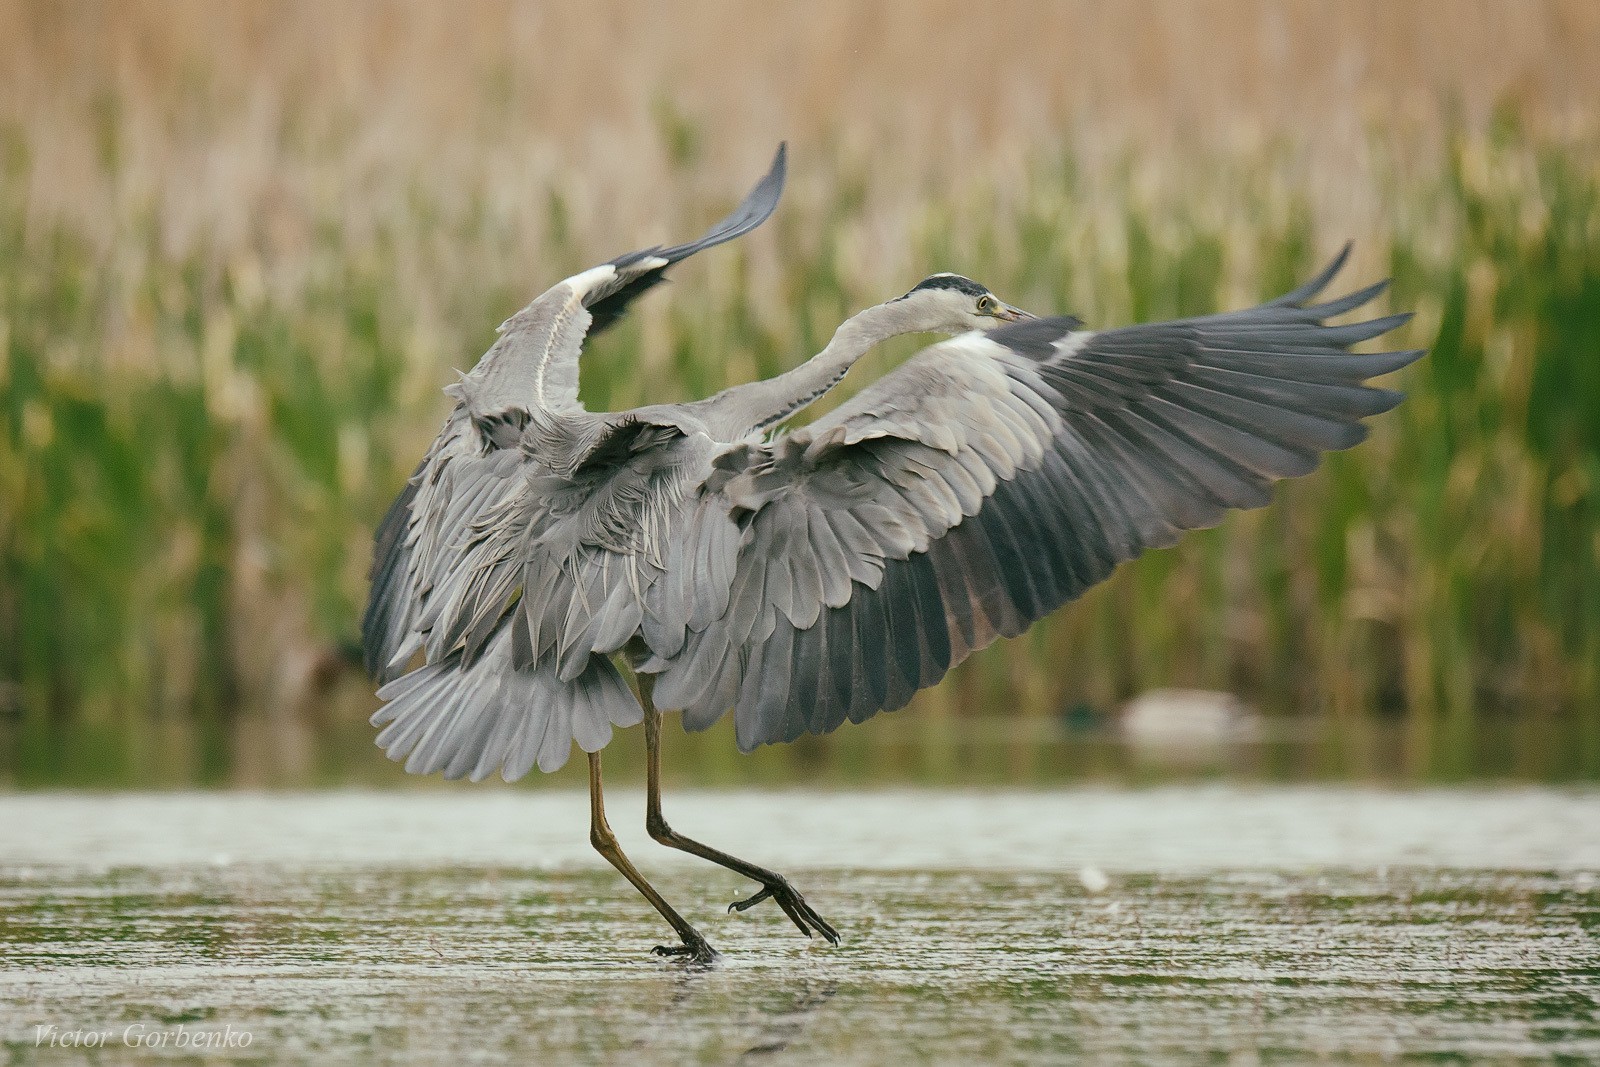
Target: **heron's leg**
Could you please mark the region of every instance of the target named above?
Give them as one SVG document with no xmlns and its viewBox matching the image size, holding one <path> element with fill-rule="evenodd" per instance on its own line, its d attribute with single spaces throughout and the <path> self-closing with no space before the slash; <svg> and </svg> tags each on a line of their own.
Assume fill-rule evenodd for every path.
<svg viewBox="0 0 1600 1067">
<path fill-rule="evenodd" d="M 644 720 L 647 757 L 647 829 L 652 838 L 660 843 L 703 858 L 760 883 L 764 887 L 750 898 L 731 904 L 729 910 L 744 911 L 771 896 L 806 937 L 818 932 L 831 944 L 839 944 L 839 933 L 812 908 L 784 876 L 679 834 L 670 827 L 662 812 L 660 790 L 660 738 L 662 717 L 652 700 L 653 681 L 649 674 L 637 674 L 645 715 Z"/>
<path fill-rule="evenodd" d="M 589 774 L 591 809 L 591 843 L 656 909 L 674 929 L 682 940 L 682 946 L 657 946 L 653 951 L 662 956 L 687 956 L 695 963 L 708 964 L 718 956 L 704 937 L 672 908 L 638 871 L 622 851 L 606 819 L 603 804 L 600 753 L 589 753 Z"/>
</svg>

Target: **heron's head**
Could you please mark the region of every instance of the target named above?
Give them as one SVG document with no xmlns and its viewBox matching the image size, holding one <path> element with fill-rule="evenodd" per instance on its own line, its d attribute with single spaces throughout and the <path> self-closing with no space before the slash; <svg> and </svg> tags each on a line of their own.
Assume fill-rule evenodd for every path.
<svg viewBox="0 0 1600 1067">
<path fill-rule="evenodd" d="M 1001 300 L 984 286 L 968 278 L 953 273 L 939 273 L 926 278 L 906 294 L 894 301 L 920 330 L 955 334 L 976 330 L 985 332 L 1006 324 L 1034 316 Z"/>
</svg>

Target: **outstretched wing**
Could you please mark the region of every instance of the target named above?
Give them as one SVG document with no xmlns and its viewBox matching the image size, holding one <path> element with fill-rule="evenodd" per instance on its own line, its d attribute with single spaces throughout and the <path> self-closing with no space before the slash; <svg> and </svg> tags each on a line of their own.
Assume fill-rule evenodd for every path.
<svg viewBox="0 0 1600 1067">
<path fill-rule="evenodd" d="M 1348 348 L 1402 325 L 1403 314 L 1340 327 L 1323 321 L 1371 301 L 1384 285 L 1308 308 L 1345 259 L 1343 253 L 1319 278 L 1285 297 L 1248 310 L 1094 333 L 1072 319 L 1036 320 L 954 339 L 926 350 L 817 424 L 760 447 L 746 446 L 723 455 L 686 530 L 693 533 L 652 593 L 647 630 L 659 706 L 683 709 L 686 728 L 705 728 L 732 706 L 741 748 L 819 733 L 901 706 L 976 648 L 1019 632 L 1148 548 L 1172 544 L 1184 530 L 1215 525 L 1227 510 L 1267 504 L 1272 480 L 1310 472 L 1324 451 L 1348 448 L 1366 436 L 1360 419 L 1391 409 L 1403 396 L 1361 383 L 1414 362 L 1421 352 L 1354 354 Z"/>
<path fill-rule="evenodd" d="M 578 363 L 584 339 L 616 322 L 633 300 L 664 280 L 666 268 L 694 254 L 749 233 L 771 216 L 780 198 L 786 174 L 786 146 L 780 145 L 770 169 L 734 211 L 696 240 L 667 248 L 657 247 L 629 253 L 563 281 L 504 322 L 497 342 L 458 387 L 459 395 L 478 418 L 491 418 L 537 405 L 549 410 L 561 410 L 578 405 Z"/>
<path fill-rule="evenodd" d="M 620 282 L 615 289 L 590 301 L 588 307 L 593 320 L 589 332 L 591 336 L 609 327 L 621 316 L 632 301 L 663 281 L 667 267 L 699 252 L 742 236 L 764 223 L 776 209 L 786 177 L 786 144 L 780 144 L 771 168 L 735 210 L 695 241 L 666 248 L 655 248 L 629 254 L 611 261 Z"/>
<path fill-rule="evenodd" d="M 444 555 L 454 550 L 470 524 L 508 488 L 495 480 L 511 473 L 504 465 L 455 470 L 457 464 L 473 464 L 494 451 L 516 448 L 535 411 L 578 410 L 578 359 L 584 338 L 614 323 L 634 299 L 662 281 L 669 265 L 751 231 L 771 216 L 780 198 L 786 175 L 786 146 L 780 145 L 770 169 L 733 212 L 693 242 L 631 253 L 558 283 L 505 322 L 494 346 L 463 379 L 445 390 L 459 401 L 422 463 L 392 504 L 377 532 L 371 576 L 372 587 L 362 626 L 364 662 L 371 676 L 386 683 L 396 677 L 419 642 L 415 629 L 430 591 L 440 578 Z M 457 487 L 472 486 L 472 495 L 463 499 Z"/>
</svg>

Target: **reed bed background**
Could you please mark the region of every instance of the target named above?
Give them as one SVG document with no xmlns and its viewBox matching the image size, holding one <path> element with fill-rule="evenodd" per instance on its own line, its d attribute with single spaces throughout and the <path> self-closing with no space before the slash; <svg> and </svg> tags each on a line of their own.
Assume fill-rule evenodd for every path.
<svg viewBox="0 0 1600 1067">
<path fill-rule="evenodd" d="M 585 357 L 583 392 L 592 408 L 685 398 L 789 367 L 820 347 L 841 318 L 940 269 L 969 273 L 1020 305 L 1108 324 L 1234 307 L 1285 290 L 1353 237 L 1349 285 L 1392 273 L 1391 306 L 1419 312 L 1401 340 L 1432 352 L 1400 378 L 1411 398 L 1359 448 L 1279 491 L 1277 503 L 1144 558 L 1025 636 L 979 655 L 903 713 L 741 762 L 723 732 L 675 744 L 677 772 L 715 780 L 774 780 L 805 771 L 850 779 L 1008 780 L 1138 772 L 1096 732 L 1129 695 L 1163 684 L 1229 689 L 1266 714 L 1275 738 L 1245 771 L 1420 778 L 1600 776 L 1600 139 L 1596 133 L 1600 8 L 1588 3 L 1076 4 L 813 6 L 780 12 L 705 0 L 662 14 L 607 0 L 576 12 L 521 5 L 60 4 L 0 0 L 0 781 L 23 785 L 394 781 L 363 726 L 374 700 L 352 657 L 373 525 L 437 427 L 451 366 L 469 366 L 505 316 L 558 277 L 628 249 L 695 233 L 744 191 L 781 137 L 791 141 L 791 191 L 767 230 L 694 262 Z M 901 343 L 872 358 L 849 381 L 869 381 L 916 347 Z"/>
</svg>

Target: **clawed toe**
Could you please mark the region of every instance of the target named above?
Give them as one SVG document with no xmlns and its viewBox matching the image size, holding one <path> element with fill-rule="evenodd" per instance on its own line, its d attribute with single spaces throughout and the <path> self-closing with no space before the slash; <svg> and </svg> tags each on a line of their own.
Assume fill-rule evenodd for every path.
<svg viewBox="0 0 1600 1067">
<path fill-rule="evenodd" d="M 666 958 L 681 958 L 687 965 L 700 967 L 713 965 L 721 956 L 707 941 L 701 940 L 697 942 L 687 942 L 677 945 L 658 945 L 652 950 L 653 954 Z"/>
<path fill-rule="evenodd" d="M 735 911 L 743 912 L 773 895 L 774 890 L 770 887 L 766 887 L 747 899 L 735 902 L 729 905 L 728 910 L 731 913 Z"/>
<path fill-rule="evenodd" d="M 819 934 L 832 945 L 840 944 L 840 934 L 805 901 L 802 895 L 785 880 L 774 882 L 764 884 L 762 889 L 749 898 L 732 903 L 728 910 L 742 912 L 769 898 L 773 898 L 803 934 L 809 937 Z"/>
</svg>

